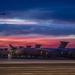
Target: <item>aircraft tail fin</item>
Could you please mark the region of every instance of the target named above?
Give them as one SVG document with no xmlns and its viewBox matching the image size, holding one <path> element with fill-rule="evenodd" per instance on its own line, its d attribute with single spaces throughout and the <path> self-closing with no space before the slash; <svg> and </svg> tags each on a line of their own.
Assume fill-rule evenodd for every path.
<svg viewBox="0 0 75 75">
<path fill-rule="evenodd" d="M 65 42 L 61 41 L 61 43 L 58 48 L 65 48 L 69 42 Z"/>
<path fill-rule="evenodd" d="M 9 45 L 9 49 L 13 50 L 14 48 L 10 43 Z"/>
<path fill-rule="evenodd" d="M 31 46 L 29 45 L 27 45 L 26 48 L 31 48 Z"/>
<path fill-rule="evenodd" d="M 40 48 L 42 46 L 40 44 L 36 44 L 35 48 Z"/>
</svg>

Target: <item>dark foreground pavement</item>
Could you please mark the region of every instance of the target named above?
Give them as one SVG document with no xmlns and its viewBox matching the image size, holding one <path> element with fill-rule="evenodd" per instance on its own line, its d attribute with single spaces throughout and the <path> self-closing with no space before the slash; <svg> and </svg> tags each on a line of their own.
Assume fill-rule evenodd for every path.
<svg viewBox="0 0 75 75">
<path fill-rule="evenodd" d="M 75 61 L 73 60 L 17 60 L 13 59 L 15 60 L 0 60 L 0 75 L 75 75 Z"/>
</svg>

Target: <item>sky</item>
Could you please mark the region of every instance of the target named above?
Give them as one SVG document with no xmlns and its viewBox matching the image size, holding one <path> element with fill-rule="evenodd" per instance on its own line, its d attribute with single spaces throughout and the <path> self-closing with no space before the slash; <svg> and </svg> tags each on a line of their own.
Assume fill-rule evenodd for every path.
<svg viewBox="0 0 75 75">
<path fill-rule="evenodd" d="M 70 42 L 67 47 L 71 47 L 74 48 L 75 46 L 75 0 L 0 0 L 0 47 L 7 47 L 9 43 L 10 44 L 11 44 L 15 46 L 21 46 L 19 45 L 23 46 L 30 45 L 35 46 L 35 44 L 41 44 L 43 48 L 44 47 L 50 47 L 57 48 L 59 46 L 60 42 L 61 41 L 65 41 Z"/>
</svg>

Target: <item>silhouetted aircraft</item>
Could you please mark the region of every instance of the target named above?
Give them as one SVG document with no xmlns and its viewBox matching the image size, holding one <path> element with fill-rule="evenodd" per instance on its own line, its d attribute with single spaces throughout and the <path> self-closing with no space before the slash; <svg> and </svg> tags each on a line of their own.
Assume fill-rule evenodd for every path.
<svg viewBox="0 0 75 75">
<path fill-rule="evenodd" d="M 61 53 L 64 54 L 62 51 L 64 50 L 62 49 L 66 49 L 65 48 L 69 42 L 65 42 L 61 41 L 61 43 L 58 48 L 41 48 L 41 45 L 39 44 L 36 45 L 35 48 L 31 48 L 31 46 L 28 46 L 24 48 L 19 46 L 20 47 L 16 48 L 9 44 L 9 48 L 8 49 L 9 53 L 10 53 L 14 56 L 23 56 L 21 55 L 28 57 L 35 57 L 39 56 L 46 57 L 52 57 L 61 56 Z"/>
<path fill-rule="evenodd" d="M 61 41 L 59 47 L 57 48 L 41 48 L 41 45 L 39 44 L 35 45 L 35 46 L 33 49 L 31 46 L 21 47 L 23 46 L 15 47 L 10 44 L 9 45 L 8 49 L 6 50 L 1 50 L 0 53 L 1 56 L 7 56 L 9 54 L 13 57 L 17 57 L 15 56 L 20 57 L 18 56 L 23 57 L 47 57 L 45 58 L 52 57 L 75 57 L 75 48 L 65 48 L 69 42 L 65 42 Z"/>
</svg>

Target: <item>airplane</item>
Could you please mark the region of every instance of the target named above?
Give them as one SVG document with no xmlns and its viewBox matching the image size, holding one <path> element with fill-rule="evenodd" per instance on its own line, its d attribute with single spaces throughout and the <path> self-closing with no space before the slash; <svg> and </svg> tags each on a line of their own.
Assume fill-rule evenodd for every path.
<svg viewBox="0 0 75 75">
<path fill-rule="evenodd" d="M 16 48 L 9 44 L 9 48 L 8 49 L 9 53 L 13 56 L 23 56 L 21 55 L 28 57 L 36 57 L 40 56 L 45 57 L 53 57 L 60 56 L 64 55 L 65 51 L 64 53 L 64 49 L 66 52 L 65 48 L 69 42 L 64 42 L 62 40 L 58 48 L 41 48 L 41 45 L 40 44 L 36 44 L 35 47 L 36 48 L 31 48 L 31 46 L 26 46 L 25 48 L 20 46 L 17 48 Z"/>
<path fill-rule="evenodd" d="M 36 44 L 34 48 L 30 47 L 32 46 L 21 47 L 23 46 L 15 47 L 10 44 L 9 45 L 8 49 L 6 50 L 4 50 L 0 51 L 0 55 L 3 56 L 8 56 L 10 53 L 11 57 L 17 57 L 15 56 L 20 57 L 25 57 L 34 58 L 41 57 L 45 58 L 56 57 L 75 57 L 75 48 L 65 48 L 69 42 L 65 42 L 61 41 L 59 47 L 57 48 L 41 48 L 41 45 L 40 44 Z"/>
</svg>

